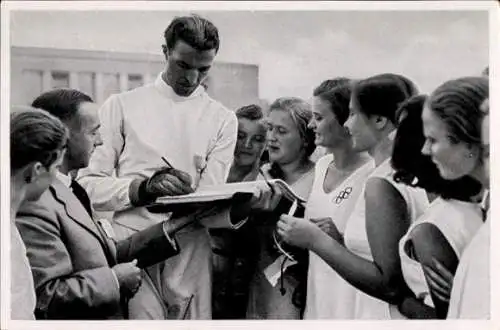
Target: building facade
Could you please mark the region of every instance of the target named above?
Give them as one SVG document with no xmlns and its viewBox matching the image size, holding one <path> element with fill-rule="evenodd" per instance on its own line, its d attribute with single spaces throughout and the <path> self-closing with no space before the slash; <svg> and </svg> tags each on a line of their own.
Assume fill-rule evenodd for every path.
<svg viewBox="0 0 500 330">
<path fill-rule="evenodd" d="M 154 80 L 164 67 L 164 59 L 162 55 L 139 54 L 95 51 L 24 47 L 11 47 L 11 104 L 27 105 L 31 103 L 33 99 L 45 91 L 61 87 L 78 89 L 88 94 L 99 104 L 106 100 L 110 95 L 132 89 Z M 233 110 L 251 103 L 260 103 L 258 92 L 258 66 L 254 65 L 235 63 L 215 62 L 206 81 L 207 92 L 214 98 Z"/>
</svg>

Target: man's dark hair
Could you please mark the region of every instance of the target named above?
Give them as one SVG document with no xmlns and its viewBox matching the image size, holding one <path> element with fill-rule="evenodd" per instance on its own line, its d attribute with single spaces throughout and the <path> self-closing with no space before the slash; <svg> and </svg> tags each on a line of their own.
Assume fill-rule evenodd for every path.
<svg viewBox="0 0 500 330">
<path fill-rule="evenodd" d="M 199 51 L 205 51 L 213 49 L 217 52 L 219 48 L 219 37 L 218 30 L 214 24 L 208 20 L 197 15 L 192 15 L 188 16 L 176 17 L 165 30 L 164 36 L 167 47 L 170 50 L 174 48 L 178 40 L 182 40 L 195 49 Z"/>
<path fill-rule="evenodd" d="M 92 98 L 84 93 L 73 89 L 55 89 L 44 93 L 37 97 L 32 103 L 32 107 L 44 110 L 48 112 L 62 121 L 67 124 L 74 118 L 78 111 L 80 104 L 86 102 L 93 102 Z"/>
</svg>

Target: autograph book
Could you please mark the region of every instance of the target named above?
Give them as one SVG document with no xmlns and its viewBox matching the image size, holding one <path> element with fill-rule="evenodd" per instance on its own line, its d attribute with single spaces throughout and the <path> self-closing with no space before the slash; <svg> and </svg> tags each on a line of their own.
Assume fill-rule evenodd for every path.
<svg viewBox="0 0 500 330">
<path fill-rule="evenodd" d="M 193 210 L 201 206 L 211 203 L 219 204 L 222 203 L 230 203 L 235 200 L 251 198 L 254 193 L 258 191 L 258 187 L 267 185 L 266 181 L 262 180 L 245 182 L 230 183 L 219 185 L 201 187 L 195 192 L 190 194 L 174 196 L 167 196 L 161 197 L 147 207 L 150 212 L 159 213 L 174 212 L 179 209 L 193 208 Z M 267 181 L 275 184 L 282 191 L 283 197 L 291 201 L 297 200 L 301 204 L 306 202 L 296 194 L 289 185 L 282 180 L 278 179 L 272 179 Z"/>
</svg>

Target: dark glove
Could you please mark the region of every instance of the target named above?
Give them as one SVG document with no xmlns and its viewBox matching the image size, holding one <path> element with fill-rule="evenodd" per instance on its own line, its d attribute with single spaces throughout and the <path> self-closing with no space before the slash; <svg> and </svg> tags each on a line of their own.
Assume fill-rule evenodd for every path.
<svg viewBox="0 0 500 330">
<path fill-rule="evenodd" d="M 149 179 L 138 179 L 132 182 L 129 193 L 132 204 L 138 206 L 147 204 L 153 202 L 156 198 L 164 196 L 171 196 L 188 194 L 194 192 L 193 188 L 191 187 L 192 181 L 190 174 L 170 167 L 166 167 L 156 171 Z"/>
</svg>

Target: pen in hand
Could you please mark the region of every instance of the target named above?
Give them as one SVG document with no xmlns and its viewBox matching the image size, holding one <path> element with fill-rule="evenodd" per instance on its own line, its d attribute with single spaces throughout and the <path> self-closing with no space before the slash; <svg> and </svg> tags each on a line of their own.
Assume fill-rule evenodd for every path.
<svg viewBox="0 0 500 330">
<path fill-rule="evenodd" d="M 191 191 L 192 193 L 193 189 L 191 186 L 192 184 L 192 180 L 188 173 L 178 170 L 172 166 L 170 162 L 163 156 L 161 156 L 161 158 L 166 165 L 168 166 L 168 170 L 172 171 L 175 176 L 184 183 L 188 185 Z"/>
<path fill-rule="evenodd" d="M 161 158 L 166 164 L 168 166 L 173 169 L 175 168 L 170 164 L 166 158 L 162 156 Z"/>
</svg>

